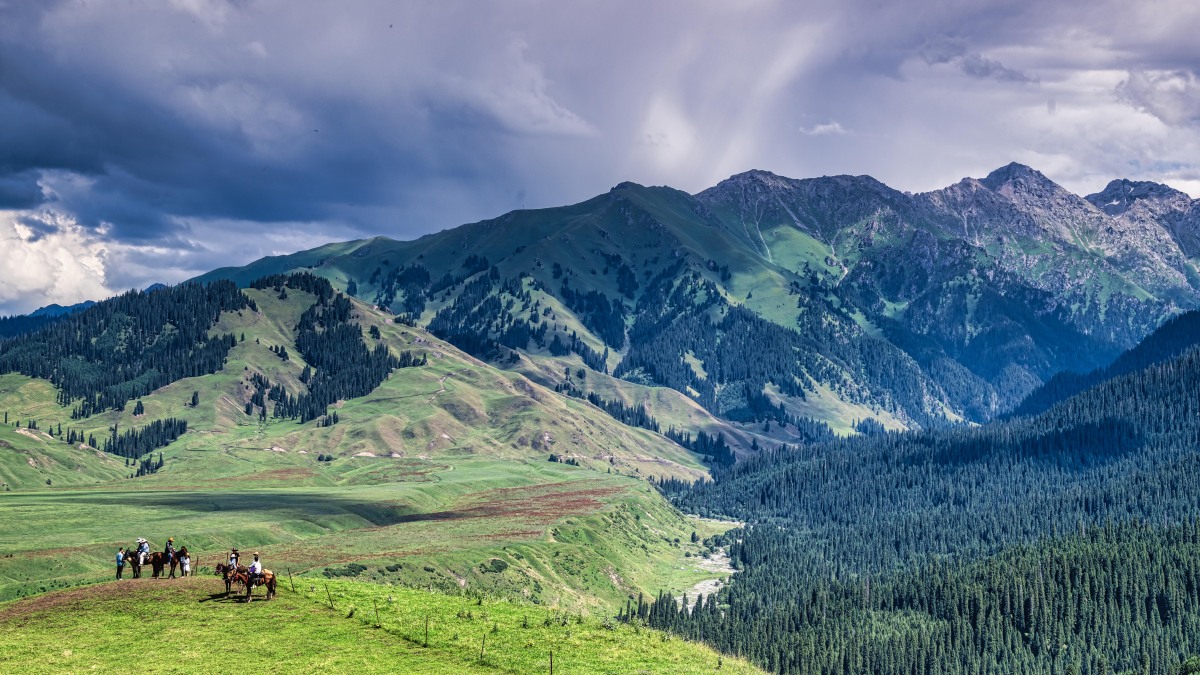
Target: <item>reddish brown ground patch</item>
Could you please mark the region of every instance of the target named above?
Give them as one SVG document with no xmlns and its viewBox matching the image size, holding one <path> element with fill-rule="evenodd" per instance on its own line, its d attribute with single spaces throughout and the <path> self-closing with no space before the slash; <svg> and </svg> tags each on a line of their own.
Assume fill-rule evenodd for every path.
<svg viewBox="0 0 1200 675">
<path fill-rule="evenodd" d="M 225 485 L 236 482 L 273 482 L 278 481 L 287 482 L 307 479 L 319 475 L 314 470 L 304 467 L 292 467 L 260 471 L 231 477 L 200 481 L 196 484 L 210 484 Z"/>
<path fill-rule="evenodd" d="M 175 580 L 131 579 L 113 581 L 40 595 L 18 600 L 0 608 L 0 624 L 19 621 L 38 614 L 86 608 L 89 604 L 100 600 L 129 599 L 132 609 L 139 596 L 153 590 L 158 597 L 164 592 L 192 595 L 199 589 L 212 590 L 215 584 L 204 584 L 201 576 Z"/>
<path fill-rule="evenodd" d="M 519 516 L 547 523 L 569 516 L 594 513 L 605 508 L 608 500 L 625 492 L 626 488 L 619 486 L 583 487 L 592 481 L 573 481 L 512 488 L 498 488 L 480 493 L 471 500 L 476 506 L 464 510 L 465 513 L 491 517 L 510 516 Z"/>
</svg>

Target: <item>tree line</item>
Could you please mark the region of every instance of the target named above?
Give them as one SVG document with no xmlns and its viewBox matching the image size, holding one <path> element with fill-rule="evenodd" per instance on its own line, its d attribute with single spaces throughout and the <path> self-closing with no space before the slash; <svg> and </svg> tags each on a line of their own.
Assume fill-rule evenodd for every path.
<svg viewBox="0 0 1200 675">
<path fill-rule="evenodd" d="M 0 343 L 0 373 L 16 372 L 50 381 L 57 389 L 58 404 L 73 407 L 72 418 L 81 419 L 106 410 L 123 410 L 127 402 L 182 378 L 210 374 L 222 368 L 229 350 L 237 343 L 232 335 L 208 335 L 222 312 L 256 308 L 232 282 L 220 281 L 206 285 L 184 284 L 151 292 L 131 291 L 65 317 L 33 333 L 25 334 Z"/>
<path fill-rule="evenodd" d="M 1181 557 L 1197 558 L 1193 521 L 1200 508 L 1194 477 L 1200 474 L 1200 397 L 1200 349 L 1191 349 L 1178 357 L 1105 382 L 1031 417 L 1019 417 L 985 426 L 874 435 L 770 450 L 713 471 L 714 481 L 691 485 L 665 480 L 658 485 L 681 509 L 705 515 L 735 517 L 749 524 L 727 540 L 737 573 L 717 598 L 705 600 L 696 619 L 679 619 L 673 601 L 659 609 L 663 627 L 676 620 L 686 633 L 749 657 L 778 672 L 977 672 L 1084 673 L 1140 672 L 1143 652 L 1158 673 L 1198 648 L 1200 604 L 1190 601 L 1200 578 Z M 1044 597 L 1073 598 L 1032 624 L 1010 612 L 1008 590 L 991 598 L 973 579 L 980 565 L 1019 565 L 1012 556 L 1034 555 L 1029 547 L 1073 547 L 1094 539 L 1105 523 L 1113 523 L 1078 565 L 1078 572 L 1059 580 L 1042 567 Z M 929 586 L 961 583 L 964 591 L 982 596 L 973 609 L 941 604 L 930 617 Z M 1157 590 L 1117 605 L 1114 598 L 1150 581 L 1136 570 L 1147 566 L 1163 579 Z M 1130 569 L 1112 570 L 1117 559 L 1128 559 Z M 1066 622 L 1069 605 L 1081 619 Z M 900 588 L 923 588 L 897 597 Z"/>
<path fill-rule="evenodd" d="M 256 405 L 260 410 L 260 418 L 266 419 L 266 401 L 274 401 L 272 417 L 298 420 L 302 423 L 318 419 L 323 426 L 333 425 L 338 419 L 328 413 L 328 407 L 339 400 L 356 398 L 368 394 L 380 385 L 394 369 L 426 365 L 427 357 L 404 351 L 396 357 L 383 343 L 368 348 L 361 327 L 353 321 L 353 304 L 347 297 L 335 291 L 329 281 L 306 272 L 262 278 L 251 285 L 257 288 L 291 288 L 313 294 L 317 300 L 302 313 L 296 327 L 295 346 L 307 364 L 299 377 L 308 390 L 290 395 L 280 384 L 272 385 L 266 377 L 257 373 L 252 374 L 248 385 L 255 389 L 246 407 L 246 414 L 251 415 Z"/>
</svg>

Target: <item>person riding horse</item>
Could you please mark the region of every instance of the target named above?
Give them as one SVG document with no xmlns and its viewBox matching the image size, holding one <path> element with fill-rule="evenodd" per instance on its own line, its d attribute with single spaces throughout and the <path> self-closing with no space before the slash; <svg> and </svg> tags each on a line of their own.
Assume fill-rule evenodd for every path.
<svg viewBox="0 0 1200 675">
<path fill-rule="evenodd" d="M 248 569 L 248 586 L 254 586 L 259 581 L 262 575 L 263 567 L 259 559 L 259 555 L 256 551 L 253 555 L 254 560 Z"/>
</svg>

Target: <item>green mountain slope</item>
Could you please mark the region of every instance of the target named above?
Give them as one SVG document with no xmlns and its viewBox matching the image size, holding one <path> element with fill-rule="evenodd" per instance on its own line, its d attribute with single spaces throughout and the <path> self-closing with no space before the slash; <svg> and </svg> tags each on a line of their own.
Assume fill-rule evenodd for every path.
<svg viewBox="0 0 1200 675">
<path fill-rule="evenodd" d="M 1152 365 L 1175 357 L 1195 346 L 1200 340 L 1200 312 L 1190 311 L 1170 319 L 1134 347 L 1123 353 L 1109 365 L 1087 373 L 1065 372 L 1059 373 L 1033 392 L 1013 411 L 1013 415 L 1030 415 L 1042 412 L 1057 403 L 1108 380 L 1141 370 Z"/>
<path fill-rule="evenodd" d="M 670 388 L 704 408 L 715 421 L 708 427 L 737 447 L 809 440 L 812 419 L 847 434 L 862 419 L 875 419 L 887 428 L 930 427 L 962 419 L 983 422 L 1012 407 L 1037 386 L 1062 370 L 1086 371 L 1108 362 L 1172 314 L 1200 303 L 1200 280 L 1185 245 L 1191 205 L 1178 199 L 1113 215 L 1066 191 L 1030 168 L 1012 164 L 987 176 L 921 195 L 902 194 L 864 176 L 794 180 L 759 171 L 738 175 L 696 195 L 626 183 L 578 205 L 513 213 L 405 242 L 376 237 L 204 274 L 201 282 L 226 278 L 241 281 L 265 272 L 302 267 L 497 366 L 550 374 L 565 359 L 623 380 L 621 400 L 661 401 L 654 388 Z"/>
<path fill-rule="evenodd" d="M 0 407 L 10 418 L 0 429 L 1 509 L 13 516 L 0 525 L 0 543 L 10 555 L 0 560 L 0 597 L 11 597 L 103 578 L 113 550 L 143 535 L 158 544 L 171 535 L 209 562 L 232 546 L 260 549 L 274 563 L 317 574 L 355 562 L 388 579 L 450 589 L 477 589 L 551 605 L 612 606 L 632 593 L 686 588 L 709 575 L 688 559 L 702 550 L 691 533 L 712 534 L 723 527 L 689 520 L 676 511 L 645 481 L 648 477 L 694 479 L 707 473 L 699 458 L 658 433 L 627 426 L 585 401 L 559 394 L 515 372 L 498 370 L 429 334 L 359 302 L 350 301 L 348 319 L 358 342 L 398 357 L 408 354 L 415 365 L 396 368 L 366 395 L 334 401 L 311 420 L 279 413 L 285 400 L 301 400 L 310 384 L 338 369 L 306 362 L 302 337 L 312 316 L 326 324 L 316 332 L 331 335 L 335 298 L 322 301 L 318 283 L 290 282 L 243 290 L 246 305 L 219 313 L 206 331 L 211 339 L 235 336 L 216 372 L 181 377 L 146 394 L 83 417 L 48 381 L 14 373 L 0 376 Z M 186 422 L 186 434 L 165 446 L 123 455 L 103 452 L 115 434 L 138 433 L 166 419 Z M 155 344 L 173 331 L 169 322 L 137 339 L 125 332 L 126 343 Z M 128 362 L 135 349 L 94 352 L 95 363 Z M 162 468 L 132 478 L 148 459 Z M 87 318 L 111 316 L 103 303 Z M 141 321 L 132 309 L 118 323 Z M 504 561 L 505 572 L 494 571 L 491 560 Z"/>
</svg>

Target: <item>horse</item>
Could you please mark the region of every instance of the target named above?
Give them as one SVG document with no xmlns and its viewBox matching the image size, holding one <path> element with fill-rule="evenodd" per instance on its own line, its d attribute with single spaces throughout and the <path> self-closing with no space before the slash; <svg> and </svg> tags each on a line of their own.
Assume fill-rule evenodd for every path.
<svg viewBox="0 0 1200 675">
<path fill-rule="evenodd" d="M 226 587 L 226 595 L 232 594 L 232 585 L 235 581 L 243 585 L 249 570 L 244 566 L 240 566 L 235 567 L 226 563 L 217 563 L 215 570 L 215 575 L 223 577 Z"/>
<path fill-rule="evenodd" d="M 165 568 L 169 563 L 171 566 L 172 577 L 174 572 L 174 565 L 172 561 L 172 557 L 165 553 L 161 552 L 152 552 L 148 557 L 148 563 L 152 566 L 153 574 L 153 578 L 158 579 L 163 573 Z"/>
<path fill-rule="evenodd" d="M 274 574 L 270 571 L 264 569 L 253 585 L 249 581 L 249 574 L 247 568 L 239 568 L 236 574 L 237 580 L 246 586 L 245 602 L 251 602 L 253 586 L 267 586 L 266 599 L 269 600 L 276 594 L 276 579 Z"/>
<path fill-rule="evenodd" d="M 140 557 L 134 548 L 131 548 L 125 558 L 126 563 L 129 565 L 132 573 L 132 578 L 140 578 L 142 565 L 140 561 Z"/>
</svg>

